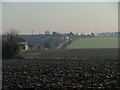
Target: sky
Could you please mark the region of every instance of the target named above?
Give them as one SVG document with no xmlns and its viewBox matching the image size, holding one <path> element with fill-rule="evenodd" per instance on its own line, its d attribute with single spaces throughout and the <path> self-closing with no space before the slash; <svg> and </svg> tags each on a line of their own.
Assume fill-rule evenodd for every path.
<svg viewBox="0 0 120 90">
<path fill-rule="evenodd" d="M 0 35 L 2 32 L 2 3 L 0 1 Z"/>
<path fill-rule="evenodd" d="M 93 32 L 97 33 L 102 32 L 114 32 L 118 31 L 118 3 L 116 2 L 3 2 L 2 5 L 2 33 L 4 33 L 12 29 L 18 30 L 17 31 L 21 34 L 31 34 L 33 30 L 34 35 L 35 34 L 38 34 L 43 33 L 48 30 L 51 32 L 55 31 L 56 32 L 63 33 L 67 33 L 71 31 L 75 33 L 89 33 Z"/>
</svg>

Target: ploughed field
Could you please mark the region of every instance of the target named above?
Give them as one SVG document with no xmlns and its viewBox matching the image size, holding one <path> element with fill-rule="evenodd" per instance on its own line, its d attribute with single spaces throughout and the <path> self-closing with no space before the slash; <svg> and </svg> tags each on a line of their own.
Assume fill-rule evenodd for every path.
<svg viewBox="0 0 120 90">
<path fill-rule="evenodd" d="M 13 59 L 3 60 L 2 65 L 3 74 L 2 77 L 2 85 L 4 89 L 7 88 L 35 88 L 39 90 L 39 88 L 52 88 L 63 88 L 119 88 L 120 86 L 119 77 L 120 79 L 120 71 L 119 67 L 120 65 L 120 61 L 118 55 L 118 49 L 112 48 L 110 49 L 78 49 L 58 50 L 32 50 L 26 51 L 21 53 L 21 56 L 26 58 L 17 59 Z"/>
<path fill-rule="evenodd" d="M 59 58 L 59 59 L 66 58 L 118 58 L 118 48 L 108 48 L 110 49 L 106 48 L 102 49 L 92 48 L 94 49 L 64 49 L 66 50 L 62 49 L 58 49 L 54 50 L 56 49 L 42 50 L 29 50 L 22 53 L 21 52 L 21 56 L 22 56 L 28 59 L 33 59 L 31 58 L 35 59 L 35 58 L 37 59 L 46 58 L 50 59 L 51 57 L 52 59 Z"/>
<path fill-rule="evenodd" d="M 4 89 L 7 88 L 37 88 L 51 88 L 51 90 L 52 90 L 52 88 L 93 88 L 120 88 L 120 84 L 119 80 L 120 76 L 120 71 L 119 67 L 120 65 L 120 61 L 117 59 L 104 59 L 96 58 L 87 59 L 83 58 L 81 59 L 57 59 L 30 59 L 26 60 L 24 59 L 19 59 L 3 60 L 3 62 L 2 67 L 3 65 L 2 71 L 3 69 L 2 84 Z"/>
</svg>

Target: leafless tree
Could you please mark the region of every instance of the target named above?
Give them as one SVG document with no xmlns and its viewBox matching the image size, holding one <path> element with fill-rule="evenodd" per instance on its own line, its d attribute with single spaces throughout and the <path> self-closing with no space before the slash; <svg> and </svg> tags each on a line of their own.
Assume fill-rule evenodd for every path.
<svg viewBox="0 0 120 90">
<path fill-rule="evenodd" d="M 6 39 L 2 39 L 2 58 L 11 58 L 15 56 L 17 54 L 19 50 L 18 40 L 19 40 L 17 36 L 18 32 L 15 30 L 11 30 L 4 35 L 6 35 Z"/>
</svg>

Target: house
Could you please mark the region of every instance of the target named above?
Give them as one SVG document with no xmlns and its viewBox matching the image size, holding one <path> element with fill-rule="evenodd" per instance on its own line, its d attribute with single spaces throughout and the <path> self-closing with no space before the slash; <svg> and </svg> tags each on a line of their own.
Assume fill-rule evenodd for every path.
<svg viewBox="0 0 120 90">
<path fill-rule="evenodd" d="M 69 37 L 66 37 L 67 40 L 69 40 Z"/>
<path fill-rule="evenodd" d="M 28 42 L 20 42 L 20 49 L 27 50 L 29 49 L 29 47 L 27 43 Z"/>
</svg>

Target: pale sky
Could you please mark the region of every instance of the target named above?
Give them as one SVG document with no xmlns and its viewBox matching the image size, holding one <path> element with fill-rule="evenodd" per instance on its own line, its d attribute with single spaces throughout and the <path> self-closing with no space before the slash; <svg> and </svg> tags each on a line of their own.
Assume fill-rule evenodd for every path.
<svg viewBox="0 0 120 90">
<path fill-rule="evenodd" d="M 2 34 L 2 3 L 0 1 L 0 34 Z"/>
<path fill-rule="evenodd" d="M 55 31 L 61 33 L 67 33 L 70 31 L 74 32 L 75 33 L 82 33 L 101 32 L 113 32 L 118 31 L 118 3 L 116 2 L 73 2 L 30 2 L 3 2 L 2 5 L 2 32 L 5 33 L 5 32 L 10 30 L 11 29 L 15 29 L 21 34 L 31 34 L 32 31 L 34 31 L 34 35 L 36 33 L 38 34 L 43 33 L 47 30 L 49 30 L 51 32 Z"/>
</svg>

